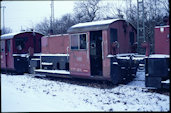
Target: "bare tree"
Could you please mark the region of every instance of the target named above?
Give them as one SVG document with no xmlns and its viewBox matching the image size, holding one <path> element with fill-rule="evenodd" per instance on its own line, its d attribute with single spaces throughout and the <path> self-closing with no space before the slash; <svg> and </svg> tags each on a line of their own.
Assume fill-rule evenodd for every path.
<svg viewBox="0 0 171 113">
<path fill-rule="evenodd" d="M 135 27 L 137 26 L 137 4 L 133 3 L 133 1 L 131 0 L 127 0 L 125 1 L 126 3 L 126 7 L 125 7 L 123 12 L 125 13 L 126 19 L 128 21 Z"/>
<path fill-rule="evenodd" d="M 46 17 L 44 20 L 35 26 L 35 30 L 45 35 L 48 35 L 49 34 L 50 26 L 50 22 Z"/>
<path fill-rule="evenodd" d="M 154 27 L 156 26 L 163 25 L 166 23 L 163 20 L 164 17 L 168 15 L 168 13 L 166 9 L 167 9 L 167 7 L 163 7 L 165 6 L 161 4 L 161 0 L 145 0 L 145 4 L 144 2 L 145 8 L 145 33 L 146 41 L 148 41 L 151 45 L 151 53 L 155 52 L 154 51 Z M 169 0 L 162 0 L 162 3 L 168 3 L 167 1 Z M 167 4 L 166 6 L 168 6 Z"/>
<path fill-rule="evenodd" d="M 76 23 L 72 16 L 70 15 L 72 14 L 67 14 L 63 15 L 60 19 L 54 19 L 53 28 L 53 32 L 54 36 L 56 34 L 62 34 L 67 33 L 68 28 L 75 24 L 76 24 Z M 50 33 L 50 19 L 49 21 L 46 17 L 43 21 L 36 25 L 35 30 L 44 34 L 45 35 L 51 34 Z"/>
<path fill-rule="evenodd" d="M 53 28 L 53 34 L 60 34 L 67 33 L 68 28 L 75 24 L 82 22 L 87 22 L 97 20 L 99 19 L 100 9 L 100 8 L 99 4 L 100 0 L 87 0 L 85 1 L 78 1 L 75 3 L 74 10 L 74 15 L 72 16 L 71 14 L 67 14 L 63 15 L 60 19 L 54 19 Z M 49 21 L 46 17 L 43 21 L 36 25 L 35 30 L 40 32 L 46 35 L 50 34 L 49 33 L 50 27 L 50 19 Z"/>
<path fill-rule="evenodd" d="M 82 1 L 79 1 L 75 2 L 74 9 L 75 19 L 76 17 L 77 23 L 82 22 L 88 22 L 96 20 L 98 20 L 99 17 L 98 16 L 100 8 L 99 4 L 100 0 L 86 0 Z"/>
<path fill-rule="evenodd" d="M 164 10 L 168 13 L 165 14 L 169 15 L 169 10 L 170 12 L 169 7 L 169 0 L 159 0 L 159 2 Z"/>
<path fill-rule="evenodd" d="M 4 27 L 6 28 L 2 28 L 1 31 L 1 35 L 11 33 L 12 31 L 12 29 L 8 27 Z"/>
<path fill-rule="evenodd" d="M 125 1 L 120 0 L 122 1 L 114 1 L 106 2 L 106 4 L 103 0 L 103 7 L 101 7 L 102 9 L 101 13 L 103 13 L 103 17 L 105 17 L 102 19 L 109 19 L 120 18 L 124 18 L 124 9 L 123 11 L 124 7 L 124 6 L 123 2 Z"/>
<path fill-rule="evenodd" d="M 146 41 L 148 41 L 151 45 L 151 52 L 155 51 L 154 50 L 154 27 L 159 25 L 163 25 L 166 23 L 163 20 L 163 19 L 165 16 L 169 16 L 169 1 L 167 0 L 144 0 L 144 19 L 143 17 L 145 24 L 145 35 Z M 129 0 L 125 0 L 126 7 L 119 7 L 115 6 L 111 7 L 110 5 L 106 6 L 110 9 L 107 10 L 110 11 L 113 15 L 112 14 L 113 18 L 119 17 L 117 16 L 121 11 L 122 12 L 124 16 L 125 14 L 125 19 L 131 23 L 136 29 L 137 25 L 137 3 L 135 1 Z M 120 12 L 118 11 L 120 10 Z M 107 14 L 109 14 L 108 12 Z"/>
<path fill-rule="evenodd" d="M 65 30 L 61 33 L 67 33 L 67 31 L 72 25 L 76 24 L 76 22 L 71 15 L 72 14 L 67 14 L 65 15 L 61 18 L 61 22 L 63 22 L 63 30 Z"/>
<path fill-rule="evenodd" d="M 67 31 L 69 28 L 70 27 L 75 24 L 75 22 L 72 16 L 70 15 L 72 14 L 66 14 L 61 17 L 63 18 L 57 19 L 55 20 L 54 25 L 54 34 L 62 34 L 67 33 Z"/>
</svg>

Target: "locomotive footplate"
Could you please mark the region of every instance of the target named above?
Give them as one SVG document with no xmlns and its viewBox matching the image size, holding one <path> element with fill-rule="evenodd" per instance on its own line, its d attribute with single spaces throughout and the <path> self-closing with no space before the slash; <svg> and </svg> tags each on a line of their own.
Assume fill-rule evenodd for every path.
<svg viewBox="0 0 171 113">
<path fill-rule="evenodd" d="M 35 74 L 42 74 L 48 76 L 52 76 L 61 77 L 72 78 L 68 75 L 70 75 L 70 72 L 65 70 L 47 70 L 41 69 L 37 69 L 33 71 L 35 71 Z"/>
</svg>

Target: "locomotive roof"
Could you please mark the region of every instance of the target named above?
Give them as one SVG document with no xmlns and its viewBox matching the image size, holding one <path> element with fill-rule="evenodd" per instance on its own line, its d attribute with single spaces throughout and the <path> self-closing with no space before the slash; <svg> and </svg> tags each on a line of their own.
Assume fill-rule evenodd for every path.
<svg viewBox="0 0 171 113">
<path fill-rule="evenodd" d="M 155 26 L 155 28 L 159 28 L 166 27 L 170 27 L 170 25 L 165 25 L 163 26 Z"/>
<path fill-rule="evenodd" d="M 5 34 L 0 36 L 1 39 L 11 39 L 15 37 L 13 36 L 23 33 L 33 33 L 30 31 L 31 32 L 27 31 L 29 32 L 18 32 Z M 39 32 L 34 32 L 37 33 Z M 41 34 L 40 32 L 39 34 Z M 43 34 L 42 33 L 42 35 L 43 35 Z"/>
<path fill-rule="evenodd" d="M 50 35 L 44 36 L 41 38 L 46 38 L 55 37 L 62 36 L 66 36 L 70 34 L 58 34 L 56 35 Z"/>
<path fill-rule="evenodd" d="M 121 20 L 126 21 L 123 19 L 111 19 L 107 20 L 95 21 L 91 22 L 81 23 L 74 25 L 69 28 L 67 32 L 70 33 L 86 31 L 97 30 L 103 30 L 108 28 L 110 24 L 113 24 L 111 23 L 115 22 L 119 20 Z"/>
<path fill-rule="evenodd" d="M 12 38 L 16 35 L 22 32 L 16 32 L 14 33 L 10 33 L 2 35 L 1 34 L 1 39 L 11 39 Z"/>
</svg>

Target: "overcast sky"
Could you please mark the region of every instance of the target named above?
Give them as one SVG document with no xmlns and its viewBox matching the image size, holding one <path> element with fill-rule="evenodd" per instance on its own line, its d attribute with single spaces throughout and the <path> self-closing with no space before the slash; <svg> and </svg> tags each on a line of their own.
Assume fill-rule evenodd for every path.
<svg viewBox="0 0 171 113">
<path fill-rule="evenodd" d="M 50 0 L 48 1 L 1 1 L 1 6 L 5 6 L 5 27 L 8 27 L 12 29 L 12 32 L 17 32 L 21 30 L 21 26 L 23 30 L 24 29 L 30 28 L 36 26 L 34 25 L 42 21 L 45 17 L 49 19 L 51 14 L 51 10 L 50 6 L 51 2 Z M 54 14 L 55 18 L 59 18 L 63 15 L 67 13 L 72 13 L 74 4 L 74 1 L 55 1 L 54 4 L 54 9 L 55 13 Z M 3 25 L 3 11 L 1 7 L 1 28 Z"/>
<path fill-rule="evenodd" d="M 8 27 L 12 29 L 12 32 L 18 32 L 22 29 L 34 28 L 36 24 L 40 23 L 41 22 L 46 18 L 49 19 L 51 15 L 51 9 L 50 4 L 51 6 L 51 0 L 46 0 L 48 1 L 1 1 L 1 6 L 5 6 L 6 7 L 5 10 L 5 27 Z M 54 0 L 54 14 L 55 18 L 61 18 L 62 16 L 63 15 L 67 13 L 72 13 L 73 11 L 74 4 L 76 0 L 70 0 L 62 1 Z M 122 7 L 124 3 L 123 0 L 102 0 L 101 3 L 103 5 L 110 2 L 110 3 L 112 2 L 115 3 L 111 6 L 114 7 Z M 3 26 L 3 11 L 1 7 L 1 29 Z M 109 10 L 106 11 L 109 12 Z M 135 1 L 137 0 L 132 0 Z"/>
</svg>

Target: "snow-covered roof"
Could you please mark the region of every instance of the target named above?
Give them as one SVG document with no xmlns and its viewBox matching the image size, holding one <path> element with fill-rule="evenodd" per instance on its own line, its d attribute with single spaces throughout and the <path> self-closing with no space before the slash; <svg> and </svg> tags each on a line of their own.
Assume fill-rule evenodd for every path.
<svg viewBox="0 0 171 113">
<path fill-rule="evenodd" d="M 23 32 L 17 32 L 5 34 L 0 36 L 1 39 L 11 39 L 15 37 L 13 36 L 23 33 L 31 33 L 33 31 L 25 31 Z M 36 32 L 34 33 L 38 33 L 42 35 L 44 35 L 38 32 Z"/>
<path fill-rule="evenodd" d="M 71 28 L 82 27 L 84 27 L 96 25 L 103 25 L 110 24 L 120 19 L 109 19 L 111 20 L 106 20 L 96 21 L 83 23 L 80 23 L 72 26 Z"/>
<path fill-rule="evenodd" d="M 1 35 L 1 39 L 10 39 L 14 37 L 16 35 L 22 32 L 14 32 L 16 33 L 12 33 Z"/>
<path fill-rule="evenodd" d="M 58 34 L 56 35 L 49 35 L 41 37 L 43 38 L 51 38 L 49 37 L 53 38 L 52 37 L 65 36 L 70 35 L 68 34 Z"/>
<path fill-rule="evenodd" d="M 101 30 L 106 29 L 110 26 L 108 25 L 119 20 L 124 20 L 122 19 L 110 19 L 108 20 L 95 21 L 91 22 L 81 23 L 74 25 L 69 28 L 67 32 L 70 33 L 78 32 L 83 31 L 97 30 Z"/>
</svg>

